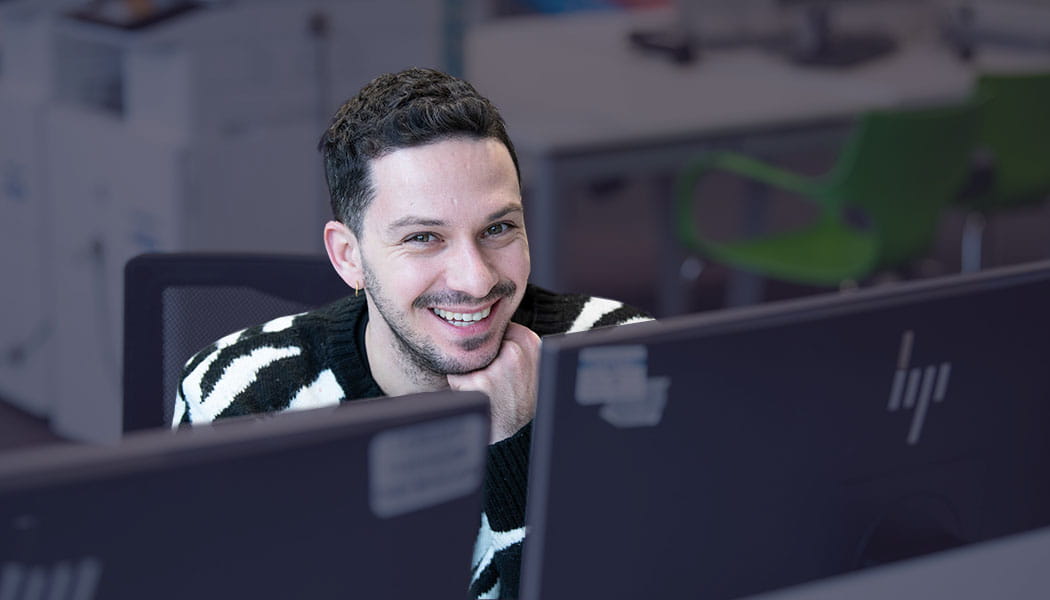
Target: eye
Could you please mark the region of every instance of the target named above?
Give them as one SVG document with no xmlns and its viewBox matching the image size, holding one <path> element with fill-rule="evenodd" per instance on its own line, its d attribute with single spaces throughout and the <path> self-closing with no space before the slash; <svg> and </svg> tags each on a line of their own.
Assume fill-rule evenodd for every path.
<svg viewBox="0 0 1050 600">
<path fill-rule="evenodd" d="M 491 225 L 485 229 L 484 234 L 486 236 L 497 236 L 504 233 L 514 226 L 509 223 L 504 222 Z"/>
<path fill-rule="evenodd" d="M 437 237 L 432 233 L 426 232 L 424 233 L 417 233 L 405 238 L 404 242 L 410 243 L 425 244 L 437 241 Z"/>
</svg>

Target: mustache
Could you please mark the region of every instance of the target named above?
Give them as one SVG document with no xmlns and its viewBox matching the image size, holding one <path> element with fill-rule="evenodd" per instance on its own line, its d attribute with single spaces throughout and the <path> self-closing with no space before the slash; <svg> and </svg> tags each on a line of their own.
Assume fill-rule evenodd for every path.
<svg viewBox="0 0 1050 600">
<path fill-rule="evenodd" d="M 485 304 L 500 298 L 512 297 L 518 288 L 514 282 L 508 280 L 504 280 L 497 283 L 485 297 L 477 298 L 465 293 L 456 291 L 451 291 L 424 294 L 416 298 L 413 302 L 413 307 L 421 309 L 436 305 L 455 305 L 468 306 Z"/>
</svg>

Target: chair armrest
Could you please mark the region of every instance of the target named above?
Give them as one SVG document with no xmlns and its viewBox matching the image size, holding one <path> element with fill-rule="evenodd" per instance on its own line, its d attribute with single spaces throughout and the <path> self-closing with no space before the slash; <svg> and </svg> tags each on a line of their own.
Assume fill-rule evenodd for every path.
<svg viewBox="0 0 1050 600">
<path fill-rule="evenodd" d="M 700 179 L 712 171 L 720 171 L 735 174 L 767 185 L 794 193 L 828 208 L 826 194 L 827 186 L 821 179 L 800 175 L 768 164 L 744 155 L 731 152 L 711 152 L 696 158 L 686 166 L 676 179 L 675 188 L 675 219 L 678 237 L 684 243 L 694 248 L 709 248 L 711 244 L 701 239 L 692 224 L 694 203 L 693 192 Z"/>
</svg>

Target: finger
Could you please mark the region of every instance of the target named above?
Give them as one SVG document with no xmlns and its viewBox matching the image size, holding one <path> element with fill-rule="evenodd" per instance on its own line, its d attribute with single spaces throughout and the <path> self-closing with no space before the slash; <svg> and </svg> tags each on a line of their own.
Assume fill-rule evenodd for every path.
<svg viewBox="0 0 1050 600">
<path fill-rule="evenodd" d="M 483 384 L 481 371 L 462 374 L 450 374 L 446 376 L 448 382 L 451 389 L 456 390 L 477 390 Z"/>
<path fill-rule="evenodd" d="M 514 323 L 510 323 L 504 336 L 504 343 L 501 349 L 501 354 L 503 352 L 508 343 L 513 344 L 522 350 L 524 354 L 531 362 L 535 363 L 538 358 L 541 341 L 540 337 L 534 332 L 526 327 Z"/>
<path fill-rule="evenodd" d="M 504 334 L 504 340 L 516 342 L 525 347 L 533 346 L 538 347 L 540 342 L 540 337 L 530 329 L 522 325 L 513 322 L 509 323 Z"/>
</svg>

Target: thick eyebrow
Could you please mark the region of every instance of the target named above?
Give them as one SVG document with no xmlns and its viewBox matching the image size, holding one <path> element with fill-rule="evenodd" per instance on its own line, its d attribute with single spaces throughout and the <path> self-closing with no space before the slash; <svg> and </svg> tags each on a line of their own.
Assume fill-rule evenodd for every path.
<svg viewBox="0 0 1050 600">
<path fill-rule="evenodd" d="M 511 213 L 516 212 L 522 212 L 522 206 L 517 203 L 512 203 L 500 210 L 494 212 L 489 215 L 486 220 L 489 221 L 494 221 L 506 216 Z"/>
<path fill-rule="evenodd" d="M 387 228 L 388 231 L 392 232 L 402 228 L 411 226 L 432 227 L 441 227 L 447 224 L 444 220 L 430 219 L 422 217 L 412 216 L 405 216 L 391 223 Z"/>
</svg>

